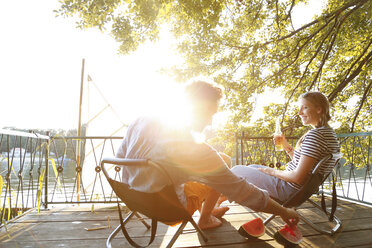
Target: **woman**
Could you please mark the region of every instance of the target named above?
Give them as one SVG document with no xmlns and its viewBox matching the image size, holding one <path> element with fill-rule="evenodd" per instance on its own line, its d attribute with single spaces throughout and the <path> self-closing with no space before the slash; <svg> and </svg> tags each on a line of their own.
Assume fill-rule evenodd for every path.
<svg viewBox="0 0 372 248">
<path fill-rule="evenodd" d="M 309 174 L 318 162 L 327 154 L 332 153 L 339 152 L 340 150 L 335 131 L 327 124 L 330 119 L 329 108 L 329 103 L 326 97 L 321 92 L 307 92 L 300 97 L 299 102 L 299 112 L 303 125 L 309 125 L 314 128 L 305 134 L 298 142 L 295 148 L 291 146 L 283 135 L 274 137 L 274 142 L 283 144 L 283 148 L 292 159 L 287 165 L 285 170 L 283 171 L 259 165 L 241 166 L 243 165 L 235 166 L 230 170 L 235 174 L 244 178 L 249 182 L 262 189 L 267 190 L 270 196 L 283 202 L 296 192 L 306 180 Z M 331 159 L 321 168 L 320 172 L 325 174 L 332 170 L 335 161 Z"/>
</svg>

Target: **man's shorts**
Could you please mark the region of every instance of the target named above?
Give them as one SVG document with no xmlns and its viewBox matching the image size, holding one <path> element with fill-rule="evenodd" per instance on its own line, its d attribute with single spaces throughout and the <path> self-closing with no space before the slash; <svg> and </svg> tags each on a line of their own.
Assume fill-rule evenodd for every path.
<svg viewBox="0 0 372 248">
<path fill-rule="evenodd" d="M 211 188 L 201 183 L 195 182 L 186 182 L 184 186 L 184 191 L 187 203 L 187 207 L 186 208 L 187 212 L 191 215 L 197 210 L 200 210 L 203 202 L 205 199 L 207 195 L 211 190 Z M 162 222 L 168 225 L 174 226 L 179 224 L 182 222 Z"/>
<path fill-rule="evenodd" d="M 192 215 L 196 210 L 200 210 L 203 202 L 208 194 L 211 190 L 212 189 L 208 186 L 198 182 L 186 182 L 184 186 L 184 191 L 186 198 L 187 204 L 187 208 L 186 208 L 189 214 Z"/>
</svg>

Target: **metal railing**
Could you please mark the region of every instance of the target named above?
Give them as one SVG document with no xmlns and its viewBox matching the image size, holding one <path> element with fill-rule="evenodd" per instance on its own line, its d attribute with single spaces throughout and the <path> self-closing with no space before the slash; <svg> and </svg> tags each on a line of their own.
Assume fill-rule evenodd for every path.
<svg viewBox="0 0 372 248">
<path fill-rule="evenodd" d="M 32 208 L 47 208 L 51 204 L 106 203 L 116 203 L 117 199 L 102 173 L 100 166 L 100 160 L 104 157 L 114 156 L 123 137 L 51 137 L 37 134 L 6 130 L 0 130 L 0 146 L 1 150 L 0 161 L 0 208 L 1 216 L 0 225 Z M 120 170 L 113 168 L 113 173 L 120 177 Z"/>
<path fill-rule="evenodd" d="M 341 152 L 343 153 L 343 157 L 338 165 L 336 169 L 337 185 L 337 193 L 338 197 L 353 200 L 370 205 L 372 205 L 372 179 L 371 175 L 372 171 L 372 131 L 367 133 L 338 134 L 338 138 L 341 146 Z"/>
<path fill-rule="evenodd" d="M 31 208 L 47 207 L 51 204 L 110 203 L 115 203 L 117 199 L 102 172 L 99 161 L 104 157 L 114 156 L 121 143 L 122 137 L 52 137 L 30 133 L 18 132 L 6 130 L 0 130 L 0 146 L 1 150 L 0 161 L 0 187 L 1 193 L 0 204 L 1 220 L 0 224 L 22 213 Z M 360 133 L 358 134 L 342 134 L 338 135 L 343 155 L 342 159 L 336 168 L 337 186 L 337 193 L 339 197 L 353 200 L 367 204 L 372 205 L 372 181 L 371 177 L 372 133 Z M 235 158 L 236 164 L 252 164 L 256 163 L 283 169 L 290 158 L 283 152 L 275 152 L 272 137 L 247 137 L 243 134 L 236 137 L 236 154 Z M 115 177 L 121 177 L 119 168 L 112 167 L 111 173 L 115 173 Z M 289 137 L 288 141 L 294 145 L 297 141 L 297 137 Z M 81 147 L 79 155 L 77 146 Z M 332 187 L 325 187 L 326 191 Z"/>
<path fill-rule="evenodd" d="M 32 133 L 28 133 L 6 130 L 0 130 L 0 147 L 1 151 L 0 158 L 0 212 L 1 213 L 0 224 L 17 216 L 23 213 L 30 208 L 40 207 L 42 203 L 43 192 L 47 184 L 43 184 L 47 166 L 48 156 L 48 149 L 49 137 Z"/>
<path fill-rule="evenodd" d="M 49 170 L 48 179 L 49 188 L 46 194 L 47 199 L 45 201 L 46 206 L 49 204 L 64 204 L 87 203 L 116 203 L 117 199 L 103 174 L 102 170 L 100 166 L 100 162 L 103 157 L 114 157 L 123 137 L 109 137 L 98 136 L 94 137 L 52 137 L 50 144 L 50 151 L 55 157 L 55 159 L 51 158 L 53 171 Z M 116 176 L 120 177 L 120 170 L 114 167 Z M 77 148 L 80 142 L 81 149 L 80 154 L 77 154 Z"/>
<path fill-rule="evenodd" d="M 372 131 L 365 133 L 339 134 L 337 136 L 340 144 L 343 157 L 335 168 L 337 181 L 336 187 L 337 197 L 351 200 L 370 205 L 372 205 L 372 179 L 371 175 L 372 159 Z M 273 144 L 272 137 L 249 137 L 243 132 L 236 137 L 236 164 L 261 164 L 273 167 L 284 169 L 290 158 L 284 151 L 276 152 Z M 327 193 L 331 192 L 331 182 L 330 177 L 325 183 L 323 190 Z M 297 143 L 298 137 L 289 137 L 288 140 L 293 146 Z"/>
</svg>

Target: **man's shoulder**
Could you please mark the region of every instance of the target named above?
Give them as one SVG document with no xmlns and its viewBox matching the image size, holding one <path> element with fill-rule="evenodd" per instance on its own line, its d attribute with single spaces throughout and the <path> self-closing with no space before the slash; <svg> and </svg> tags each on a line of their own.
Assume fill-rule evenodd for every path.
<svg viewBox="0 0 372 248">
<path fill-rule="evenodd" d="M 155 117 L 149 116 L 141 116 L 136 119 L 130 124 L 130 128 L 143 128 L 151 126 L 155 127 L 156 126 L 161 126 L 161 124 L 160 120 Z"/>
<path fill-rule="evenodd" d="M 160 123 L 160 121 L 157 117 L 153 116 L 140 116 L 136 118 L 132 123 L 132 124 L 141 123 Z"/>
</svg>

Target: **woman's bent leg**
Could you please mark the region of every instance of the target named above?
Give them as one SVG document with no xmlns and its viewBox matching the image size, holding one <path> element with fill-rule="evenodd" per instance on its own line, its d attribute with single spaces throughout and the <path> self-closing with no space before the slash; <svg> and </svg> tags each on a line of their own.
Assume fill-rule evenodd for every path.
<svg viewBox="0 0 372 248">
<path fill-rule="evenodd" d="M 239 166 L 234 166 L 231 170 L 234 174 L 245 179 L 247 182 L 267 191 L 271 197 L 283 201 L 281 192 L 277 192 L 282 190 L 280 183 L 281 180 L 277 178 L 260 171 L 256 168 L 263 167 L 259 165 L 249 165 L 251 166 L 237 165 Z"/>
</svg>

